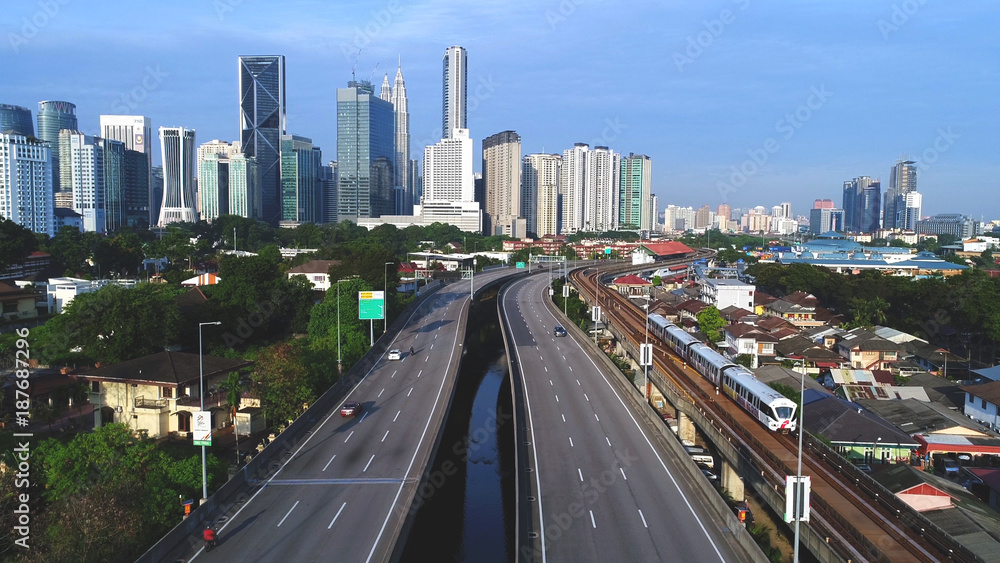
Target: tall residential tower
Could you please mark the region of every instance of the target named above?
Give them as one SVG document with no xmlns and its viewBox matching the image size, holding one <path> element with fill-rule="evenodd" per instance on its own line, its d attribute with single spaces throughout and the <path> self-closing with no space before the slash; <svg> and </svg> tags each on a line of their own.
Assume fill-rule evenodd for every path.
<svg viewBox="0 0 1000 563">
<path fill-rule="evenodd" d="M 467 53 L 464 47 L 458 46 L 451 46 L 445 50 L 442 63 L 443 67 L 443 103 L 442 126 L 442 138 L 450 138 L 454 129 L 467 129 L 467 84 L 468 80 L 467 71 Z"/>
</svg>

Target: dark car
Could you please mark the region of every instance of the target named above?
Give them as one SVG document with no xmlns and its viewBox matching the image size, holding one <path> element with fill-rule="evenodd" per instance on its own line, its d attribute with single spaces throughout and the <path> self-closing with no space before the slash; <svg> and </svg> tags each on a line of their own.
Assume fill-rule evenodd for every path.
<svg viewBox="0 0 1000 563">
<path fill-rule="evenodd" d="M 361 412 L 363 407 L 361 402 L 355 401 L 347 401 L 342 407 L 340 413 L 342 417 L 351 416 L 355 416 Z"/>
<path fill-rule="evenodd" d="M 555 325 L 553 333 L 555 337 L 563 337 L 567 336 L 567 333 L 565 329 L 561 326 L 559 325 Z"/>
</svg>

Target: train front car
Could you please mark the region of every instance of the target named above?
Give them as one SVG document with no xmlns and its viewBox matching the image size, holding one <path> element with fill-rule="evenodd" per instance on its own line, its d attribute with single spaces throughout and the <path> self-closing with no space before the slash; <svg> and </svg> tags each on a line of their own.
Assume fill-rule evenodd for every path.
<svg viewBox="0 0 1000 563">
<path fill-rule="evenodd" d="M 730 397 L 771 431 L 786 433 L 794 431 L 796 427 L 795 413 L 796 409 L 796 403 L 756 378 L 750 370 L 742 366 L 726 368 L 723 378 L 723 388 Z"/>
</svg>

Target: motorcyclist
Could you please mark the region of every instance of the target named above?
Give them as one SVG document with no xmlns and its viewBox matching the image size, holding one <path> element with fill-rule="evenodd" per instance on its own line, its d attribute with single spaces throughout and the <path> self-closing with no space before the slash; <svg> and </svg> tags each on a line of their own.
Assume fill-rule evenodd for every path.
<svg viewBox="0 0 1000 563">
<path fill-rule="evenodd" d="M 206 543 L 206 548 L 209 550 L 216 546 L 216 534 L 212 527 L 208 525 L 203 533 L 203 537 Z"/>
<path fill-rule="evenodd" d="M 409 350 L 409 354 L 412 355 L 414 354 L 414 347 L 412 346 L 410 346 Z"/>
</svg>

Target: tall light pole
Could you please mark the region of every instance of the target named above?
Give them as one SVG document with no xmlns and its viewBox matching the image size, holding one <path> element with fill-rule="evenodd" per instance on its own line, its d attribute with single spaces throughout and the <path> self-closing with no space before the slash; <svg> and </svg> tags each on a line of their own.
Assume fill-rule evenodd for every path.
<svg viewBox="0 0 1000 563">
<path fill-rule="evenodd" d="M 804 380 L 806 373 L 803 356 L 800 360 L 800 364 L 802 371 L 800 374 L 800 398 L 799 405 L 798 446 L 797 475 L 796 488 L 793 490 L 798 491 L 798 497 L 795 504 L 794 513 L 796 517 L 795 522 L 793 558 L 793 563 L 798 563 L 799 559 L 800 524 L 802 515 L 798 504 L 802 502 L 802 445 L 804 429 Z"/>
<path fill-rule="evenodd" d="M 383 334 L 385 334 L 387 330 L 387 299 L 388 295 L 387 286 L 387 267 L 394 264 L 394 262 L 385 262 L 384 267 L 384 287 L 383 310 L 383 322 L 384 320 Z"/>
<path fill-rule="evenodd" d="M 202 331 L 202 327 L 206 325 L 222 325 L 219 320 L 214 322 L 207 322 L 199 323 L 199 367 L 200 375 L 199 379 L 200 383 L 200 411 L 205 412 L 204 389 L 203 347 Z M 207 486 L 207 473 L 206 448 L 203 444 L 201 447 L 202 459 L 202 469 L 203 491 L 202 499 L 208 499 Z"/>
<path fill-rule="evenodd" d="M 649 346 L 648 329 L 648 324 L 650 301 L 650 295 L 651 287 L 646 296 L 645 315 L 645 343 L 648 349 Z M 648 373 L 648 368 L 652 358 L 652 354 L 650 349 L 649 357 L 644 366 L 644 378 L 643 389 L 644 403 L 647 399 Z"/>
<path fill-rule="evenodd" d="M 337 281 L 337 331 L 338 353 L 338 375 L 342 375 L 342 365 L 341 342 L 340 310 L 341 299 L 340 298 L 340 291 L 339 287 L 340 283 L 347 280 L 341 279 Z"/>
<path fill-rule="evenodd" d="M 600 285 L 599 278 L 599 263 L 596 268 L 595 285 L 595 298 L 594 331 L 594 341 L 596 346 L 598 343 L 598 320 L 600 315 L 599 310 L 599 289 Z"/>
</svg>

